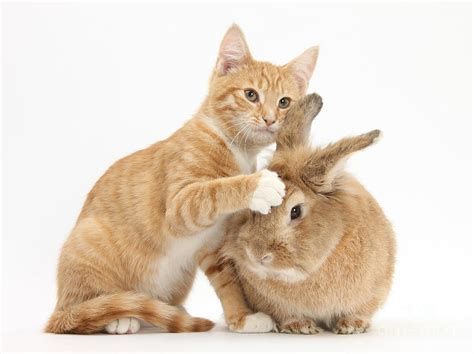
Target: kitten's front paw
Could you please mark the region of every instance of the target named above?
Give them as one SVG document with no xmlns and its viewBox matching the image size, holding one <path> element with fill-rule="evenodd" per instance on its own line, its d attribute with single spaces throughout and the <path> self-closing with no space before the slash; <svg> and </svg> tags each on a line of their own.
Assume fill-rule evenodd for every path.
<svg viewBox="0 0 474 354">
<path fill-rule="evenodd" d="M 285 192 L 285 186 L 284 184 L 275 172 L 265 169 L 260 172 L 260 178 L 251 199 L 249 207 L 252 211 L 256 211 L 262 214 L 268 214 L 273 206 L 277 206 L 282 203 Z"/>
<path fill-rule="evenodd" d="M 260 312 L 249 315 L 247 315 L 242 319 L 236 323 L 229 323 L 229 329 L 234 332 L 243 333 L 265 333 L 270 332 L 274 330 L 276 326 L 272 318 L 266 314 L 261 312 Z"/>
<path fill-rule="evenodd" d="M 140 328 L 140 324 L 138 319 L 131 317 L 125 317 L 111 322 L 105 327 L 105 331 L 110 334 L 133 334 L 137 332 Z"/>
<path fill-rule="evenodd" d="M 304 319 L 300 320 L 288 321 L 278 326 L 278 330 L 280 333 L 295 334 L 317 334 L 323 332 L 321 328 L 316 325 L 315 321 L 308 319 Z"/>
</svg>

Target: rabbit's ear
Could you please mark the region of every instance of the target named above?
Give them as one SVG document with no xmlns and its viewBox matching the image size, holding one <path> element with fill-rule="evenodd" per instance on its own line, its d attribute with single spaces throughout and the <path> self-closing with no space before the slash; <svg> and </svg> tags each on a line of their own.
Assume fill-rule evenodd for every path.
<svg viewBox="0 0 474 354">
<path fill-rule="evenodd" d="M 337 185 L 337 179 L 340 175 L 346 161 L 351 154 L 355 152 L 363 149 L 371 145 L 380 139 L 381 135 L 381 130 L 374 130 L 370 132 L 353 137 L 345 138 L 324 148 L 315 150 L 307 162 L 302 170 L 302 179 L 315 193 L 328 193 L 334 190 Z"/>
<path fill-rule="evenodd" d="M 320 111 L 322 107 L 322 99 L 318 94 L 314 93 L 306 96 L 296 102 L 289 110 L 286 117 L 284 119 L 276 139 L 277 147 L 277 151 L 286 149 L 290 149 L 299 146 L 306 145 L 308 140 L 312 121 Z"/>
</svg>

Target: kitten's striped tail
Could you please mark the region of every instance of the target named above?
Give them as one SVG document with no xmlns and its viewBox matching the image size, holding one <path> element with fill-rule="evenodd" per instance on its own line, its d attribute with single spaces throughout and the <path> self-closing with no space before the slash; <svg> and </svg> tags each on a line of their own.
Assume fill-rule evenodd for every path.
<svg viewBox="0 0 474 354">
<path fill-rule="evenodd" d="M 134 317 L 145 321 L 151 324 L 162 328 L 170 332 L 199 332 L 208 331 L 214 327 L 214 323 L 206 319 L 193 317 L 189 315 L 178 307 L 167 304 L 159 300 L 153 299 L 142 294 L 131 292 L 118 293 L 102 295 L 78 304 L 72 306 L 64 310 L 58 310 L 53 313 L 48 322 L 45 329 L 46 332 L 62 334 L 66 333 L 75 334 L 86 334 L 99 332 L 103 330 L 106 325 L 115 320 L 125 317 Z"/>
</svg>

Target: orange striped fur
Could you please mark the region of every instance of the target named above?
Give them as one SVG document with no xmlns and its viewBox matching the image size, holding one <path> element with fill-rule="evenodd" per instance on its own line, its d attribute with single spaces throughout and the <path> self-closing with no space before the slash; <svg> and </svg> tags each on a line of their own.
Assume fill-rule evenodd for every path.
<svg viewBox="0 0 474 354">
<path fill-rule="evenodd" d="M 61 251 L 58 269 L 58 300 L 56 308 L 46 327 L 48 333 L 92 333 L 105 330 L 110 333 L 133 333 L 139 329 L 137 318 L 172 332 L 209 330 L 214 325 L 210 321 L 189 316 L 180 306 L 186 298 L 193 281 L 198 263 L 197 256 L 203 261 L 203 255 L 210 254 L 220 245 L 227 217 L 237 211 L 249 208 L 264 213 L 281 202 L 285 187 L 276 174 L 267 171 L 255 172 L 255 156 L 265 146 L 272 143 L 289 106 L 303 95 L 316 62 L 318 48 L 311 48 L 285 66 L 278 66 L 254 60 L 251 56 L 242 33 L 235 24 L 227 32 L 222 42 L 216 66 L 210 81 L 209 94 L 195 116 L 169 138 L 119 160 L 107 170 L 89 193 L 75 226 Z M 207 261 L 218 267 L 218 260 L 208 256 Z M 209 277 L 213 283 L 218 282 L 212 275 L 208 268 Z M 250 97 L 250 90 L 258 96 L 257 101 Z M 232 283 L 220 285 L 224 288 Z"/>
</svg>

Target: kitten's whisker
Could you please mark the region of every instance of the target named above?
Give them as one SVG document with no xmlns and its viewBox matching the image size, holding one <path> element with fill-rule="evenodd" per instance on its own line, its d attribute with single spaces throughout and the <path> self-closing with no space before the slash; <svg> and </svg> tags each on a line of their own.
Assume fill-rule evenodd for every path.
<svg viewBox="0 0 474 354">
<path fill-rule="evenodd" d="M 233 143 L 239 135 L 249 127 L 250 123 L 245 123 L 245 124 L 242 129 L 241 128 L 231 141 L 230 144 L 231 147 Z"/>
<path fill-rule="evenodd" d="M 252 128 L 252 124 L 249 124 L 249 129 L 245 131 L 245 140 L 243 145 L 246 155 L 247 153 L 247 140 L 250 135 Z"/>
<path fill-rule="evenodd" d="M 225 122 L 220 126 L 223 128 L 229 128 L 240 127 L 245 124 L 245 122 L 237 121 L 238 122 L 234 122 L 230 121 L 232 122 Z"/>
<path fill-rule="evenodd" d="M 229 144 L 229 148 L 232 148 L 232 146 L 237 137 L 248 127 L 249 123 L 247 122 L 240 121 L 234 126 L 237 126 L 237 124 L 241 126 L 243 125 L 243 126 L 236 134 L 230 142 Z M 229 153 L 225 161 L 225 165 L 227 165 L 229 157 Z"/>
</svg>

